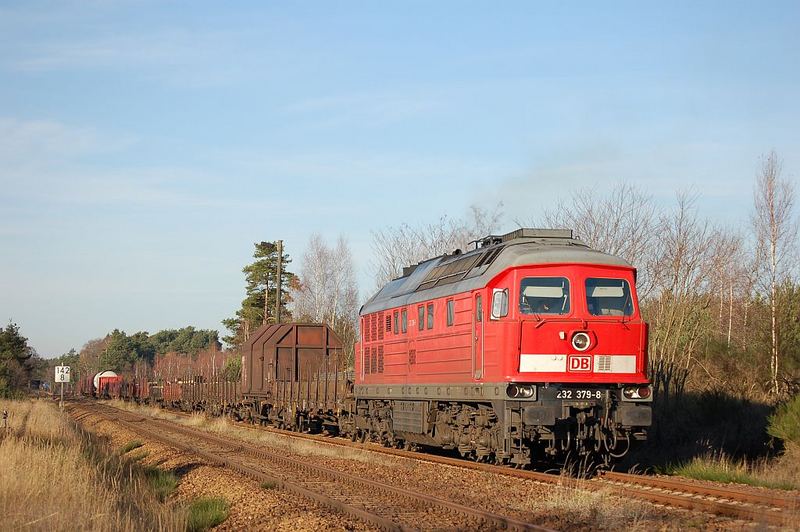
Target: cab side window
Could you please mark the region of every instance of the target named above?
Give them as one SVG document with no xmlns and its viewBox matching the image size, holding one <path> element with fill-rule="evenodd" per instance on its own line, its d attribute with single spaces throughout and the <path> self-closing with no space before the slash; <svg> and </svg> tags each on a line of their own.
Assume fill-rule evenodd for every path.
<svg viewBox="0 0 800 532">
<path fill-rule="evenodd" d="M 432 329 L 434 324 L 434 304 L 430 302 L 427 306 L 427 329 Z"/>
</svg>

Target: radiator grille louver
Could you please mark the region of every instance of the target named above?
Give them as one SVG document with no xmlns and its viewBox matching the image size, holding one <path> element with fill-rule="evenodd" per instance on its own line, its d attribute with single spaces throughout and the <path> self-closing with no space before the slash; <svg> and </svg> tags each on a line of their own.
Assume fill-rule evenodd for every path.
<svg viewBox="0 0 800 532">
<path fill-rule="evenodd" d="M 468 275 L 472 269 L 490 265 L 503 249 L 503 245 L 479 253 L 471 254 L 463 257 L 450 260 L 433 268 L 426 276 L 415 290 L 418 291 L 453 283 L 460 281 Z"/>
</svg>

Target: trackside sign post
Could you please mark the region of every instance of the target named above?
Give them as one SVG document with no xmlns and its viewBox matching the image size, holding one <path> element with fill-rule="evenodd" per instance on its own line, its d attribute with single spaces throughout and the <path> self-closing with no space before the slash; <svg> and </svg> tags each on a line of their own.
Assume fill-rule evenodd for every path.
<svg viewBox="0 0 800 532">
<path fill-rule="evenodd" d="M 55 366 L 55 382 L 61 383 L 61 390 L 60 407 L 63 408 L 63 402 L 64 384 L 65 382 L 70 383 L 70 366 Z"/>
</svg>

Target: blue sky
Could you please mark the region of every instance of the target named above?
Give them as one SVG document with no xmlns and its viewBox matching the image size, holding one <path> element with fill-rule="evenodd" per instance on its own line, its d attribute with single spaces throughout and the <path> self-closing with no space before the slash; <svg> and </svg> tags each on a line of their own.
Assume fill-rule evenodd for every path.
<svg viewBox="0 0 800 532">
<path fill-rule="evenodd" d="M 700 196 L 699 207 L 716 222 L 746 225 L 759 156 L 773 148 L 783 157 L 785 174 L 795 181 L 800 168 L 799 3 L 676 3 L 394 2 L 219 3 L 96 0 L 75 2 L 0 1 L 0 320 L 13 319 L 42 355 L 55 356 L 118 327 L 130 332 L 192 325 L 214 329 L 235 311 L 243 295 L 242 266 L 250 260 L 254 241 L 284 239 L 297 269 L 310 233 L 319 232 L 331 240 L 346 234 L 355 253 L 364 297 L 370 289 L 370 230 L 464 214 L 470 204 L 488 206 L 504 201 L 508 229 L 577 187 L 605 188 L 624 180 L 648 191 L 658 203 L 669 204 L 676 190 L 692 187 Z"/>
</svg>

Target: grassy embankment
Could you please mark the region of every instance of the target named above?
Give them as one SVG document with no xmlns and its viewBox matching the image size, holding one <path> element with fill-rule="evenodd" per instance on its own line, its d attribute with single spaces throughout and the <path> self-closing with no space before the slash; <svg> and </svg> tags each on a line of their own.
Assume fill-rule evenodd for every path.
<svg viewBox="0 0 800 532">
<path fill-rule="evenodd" d="M 219 522 L 227 513 L 226 505 L 217 501 L 216 511 L 210 513 L 202 501 L 196 501 L 188 508 L 167 503 L 161 504 L 177 486 L 177 479 L 172 473 L 142 467 L 129 452 L 141 446 L 141 442 L 132 442 L 116 452 L 94 437 L 78 428 L 52 402 L 30 401 L 0 401 L 0 408 L 9 410 L 9 428 L 0 430 L 0 511 L 4 530 L 111 530 L 116 531 L 159 530 L 168 531 L 201 530 Z"/>
<path fill-rule="evenodd" d="M 709 454 L 675 465 L 664 468 L 664 472 L 702 480 L 745 484 L 777 489 L 796 490 L 800 489 L 800 395 L 778 407 L 768 420 L 766 431 L 778 443 L 783 446 L 783 451 L 779 456 L 771 458 L 762 458 L 752 461 L 741 459 L 733 459 L 723 453 Z"/>
</svg>

